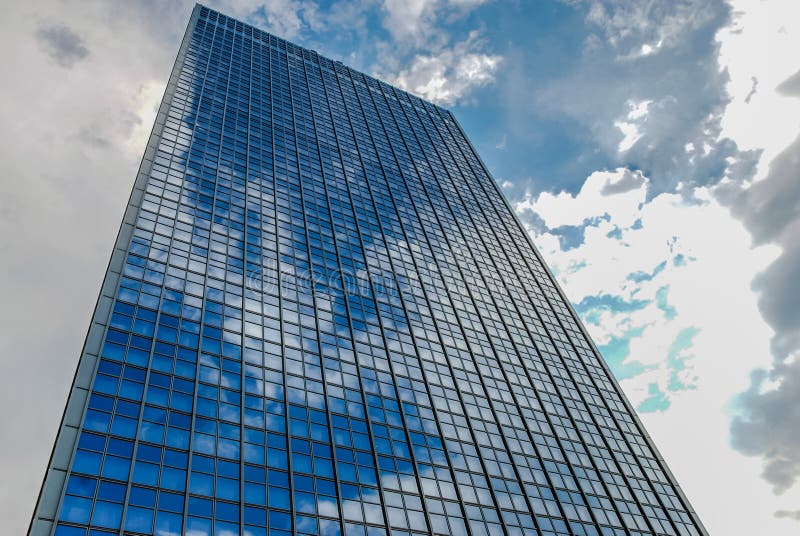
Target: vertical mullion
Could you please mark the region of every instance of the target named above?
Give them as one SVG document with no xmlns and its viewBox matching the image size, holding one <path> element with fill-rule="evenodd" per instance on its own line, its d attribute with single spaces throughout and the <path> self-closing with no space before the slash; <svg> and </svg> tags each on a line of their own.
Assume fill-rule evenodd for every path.
<svg viewBox="0 0 800 536">
<path fill-rule="evenodd" d="M 192 411 L 190 417 L 191 421 L 189 433 L 188 460 L 187 465 L 186 494 L 182 516 L 182 530 L 185 532 L 188 518 L 188 509 L 191 479 L 193 455 L 193 441 L 195 429 L 195 421 L 197 406 L 198 389 L 202 348 L 203 329 L 205 317 L 205 308 L 203 305 L 204 300 L 201 297 L 201 302 L 198 335 L 198 345 L 195 366 L 195 376 L 193 388 L 193 394 Z M 199 104 L 205 91 L 207 77 L 212 61 L 212 56 L 214 45 L 216 41 L 219 28 L 217 24 L 209 19 L 206 20 L 207 26 L 213 26 L 213 30 L 212 41 L 209 47 L 209 58 L 203 78 L 203 87 L 197 97 L 199 111 Z M 190 144 L 190 153 L 194 143 L 195 138 L 193 132 Z M 202 172 L 198 178 L 198 190 L 202 184 Z M 191 260 L 191 250 L 189 254 Z"/>
<path fill-rule="evenodd" d="M 292 75 L 292 68 L 289 59 L 290 53 L 288 49 L 286 54 L 287 78 L 289 85 L 289 97 L 292 110 L 292 119 L 294 128 L 295 154 L 297 159 L 298 173 L 298 183 L 304 221 L 304 228 L 306 243 L 306 253 L 310 271 L 308 275 L 310 280 L 312 301 L 315 312 L 315 328 L 318 347 L 318 356 L 322 373 L 321 383 L 323 390 L 323 398 L 325 402 L 325 411 L 328 428 L 337 501 L 337 509 L 339 513 L 339 523 L 343 534 L 345 529 L 341 495 L 338 483 L 338 471 L 333 429 L 328 401 L 327 386 L 324 376 L 324 367 L 321 348 L 322 344 L 317 313 L 317 305 L 315 301 L 316 287 L 316 278 L 314 272 L 311 249 L 311 242 L 308 230 L 308 213 L 305 203 L 305 197 L 303 183 L 303 174 L 300 155 L 297 124 L 294 99 L 291 79 Z M 314 494 L 317 499 L 316 481 L 318 477 L 314 474 L 313 479 L 315 485 Z M 299 61 L 303 67 L 303 72 L 305 75 L 305 60 L 301 57 Z M 309 437 L 309 441 L 312 445 L 312 464 L 314 459 L 313 454 L 313 439 Z M 317 510 L 317 523 L 320 527 L 319 514 Z M 309 101 L 311 100 L 309 91 Z"/>
<path fill-rule="evenodd" d="M 273 188 L 275 203 L 276 272 L 276 288 L 278 292 L 278 311 L 281 341 L 282 361 L 281 368 L 283 387 L 283 395 L 287 465 L 286 469 L 289 485 L 289 507 L 291 519 L 291 528 L 295 530 L 295 515 L 294 492 L 291 449 L 290 434 L 289 399 L 288 395 L 285 351 L 284 322 L 283 308 L 284 302 L 283 295 L 280 244 L 279 204 L 277 170 L 276 165 L 277 157 L 275 137 L 276 128 L 275 115 L 275 79 L 273 65 L 273 56 L 279 56 L 280 52 L 276 44 L 273 51 L 273 41 L 278 42 L 276 37 L 269 35 L 269 62 L 270 90 L 270 117 L 273 134 L 271 138 L 272 144 L 272 166 Z M 290 214 L 292 210 L 287 206 Z"/>
<path fill-rule="evenodd" d="M 191 484 L 192 461 L 194 449 L 193 447 L 196 430 L 198 393 L 200 382 L 200 374 L 203 339 L 205 330 L 206 308 L 207 299 L 204 295 L 202 302 L 201 318 L 199 336 L 198 359 L 195 379 L 192 417 L 192 427 L 190 436 L 189 457 L 187 472 L 188 484 Z M 225 88 L 225 99 L 221 109 L 222 113 L 222 120 L 220 128 L 219 149 L 216 158 L 218 164 L 223 145 L 222 140 L 224 135 L 225 113 L 230 83 L 231 64 L 235 48 L 232 44 L 231 49 L 231 56 L 228 60 L 228 74 Z M 216 213 L 216 204 L 219 182 L 217 178 L 214 183 L 214 195 L 212 199 L 212 208 L 209 223 L 209 241 L 207 265 L 210 259 L 213 237 L 214 217 Z M 214 472 L 213 476 L 215 493 L 211 500 L 214 505 L 211 522 L 212 527 L 216 512 L 216 489 L 218 456 L 214 455 Z M 186 498 L 184 505 L 183 531 L 187 530 L 190 485 L 187 485 Z M 225 39 L 225 32 L 224 25 L 218 20 L 213 22 L 215 29 L 215 43 L 218 32 L 222 34 L 223 46 Z M 217 413 L 215 438 L 215 451 L 216 453 L 219 434 L 219 413 Z M 208 288 L 209 275 L 206 268 L 204 291 Z M 222 368 L 222 356 L 220 356 L 220 375 Z M 216 400 L 219 405 L 219 391 Z M 204 160 L 208 153 L 204 151 Z M 212 42 L 211 55 L 214 50 Z"/>
<path fill-rule="evenodd" d="M 240 406 L 240 479 L 239 484 L 240 504 L 239 513 L 240 533 L 245 534 L 245 457 L 244 453 L 245 435 L 245 430 L 246 362 L 245 358 L 246 348 L 246 332 L 245 328 L 246 316 L 245 308 L 247 277 L 248 229 L 249 188 L 250 176 L 250 158 L 251 148 L 256 149 L 251 142 L 251 126 L 254 121 L 252 110 L 253 106 L 252 96 L 253 86 L 253 59 L 257 43 L 251 34 L 249 41 L 245 32 L 246 26 L 243 30 L 243 43 L 249 42 L 250 50 L 249 61 L 247 72 L 248 84 L 247 107 L 247 138 L 245 147 L 244 200 L 242 256 L 242 268 L 241 337 Z M 237 140 L 234 138 L 234 177 L 235 177 L 236 155 L 235 157 Z"/>
</svg>

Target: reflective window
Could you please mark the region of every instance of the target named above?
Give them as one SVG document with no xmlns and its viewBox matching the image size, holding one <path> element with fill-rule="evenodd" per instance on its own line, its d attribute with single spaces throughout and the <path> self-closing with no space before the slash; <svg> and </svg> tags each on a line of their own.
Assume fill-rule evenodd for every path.
<svg viewBox="0 0 800 536">
<path fill-rule="evenodd" d="M 59 508 L 55 535 L 117 534 L 145 535 L 212 534 L 285 535 L 540 534 L 545 535 L 700 534 L 681 497 L 557 286 L 450 112 L 269 34 L 198 5 L 173 75 L 174 89 L 165 96 L 166 121 L 150 142 L 158 149 L 142 168 L 149 174 L 108 318 L 96 319 L 105 334 Z"/>
</svg>

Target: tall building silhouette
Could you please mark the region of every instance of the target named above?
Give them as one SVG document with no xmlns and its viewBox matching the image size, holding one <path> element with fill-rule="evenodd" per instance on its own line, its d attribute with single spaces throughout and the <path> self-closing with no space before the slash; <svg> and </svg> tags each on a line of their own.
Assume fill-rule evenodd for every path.
<svg viewBox="0 0 800 536">
<path fill-rule="evenodd" d="M 451 112 L 322 56 L 199 5 L 192 13 L 120 228 L 31 525 L 33 536 L 315 534 L 379 535 L 448 534 L 697 535 L 705 532 L 559 287 Z"/>
</svg>

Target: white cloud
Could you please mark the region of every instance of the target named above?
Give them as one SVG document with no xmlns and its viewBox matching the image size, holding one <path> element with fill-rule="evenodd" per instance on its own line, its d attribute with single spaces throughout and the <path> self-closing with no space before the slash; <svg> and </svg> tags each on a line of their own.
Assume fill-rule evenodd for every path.
<svg viewBox="0 0 800 536">
<path fill-rule="evenodd" d="M 127 144 L 130 152 L 134 155 L 141 155 L 147 143 L 158 109 L 166 87 L 166 82 L 158 80 L 154 80 L 148 82 L 141 87 L 137 96 L 135 108 L 136 122 Z"/>
<path fill-rule="evenodd" d="M 503 57 L 486 51 L 486 41 L 481 38 L 479 30 L 473 30 L 463 41 L 452 44 L 448 28 L 487 0 L 384 0 L 381 7 L 384 15 L 382 23 L 392 37 L 388 42 L 378 42 L 379 56 L 379 65 L 376 76 L 429 100 L 446 106 L 464 101 L 472 90 L 493 83 Z"/>
<path fill-rule="evenodd" d="M 540 217 L 549 228 L 581 225 L 585 219 L 599 218 L 608 215 L 613 215 L 615 225 L 625 228 L 631 226 L 640 215 L 639 207 L 646 197 L 647 178 L 638 171 L 631 171 L 624 168 L 619 168 L 613 171 L 596 171 L 587 178 L 579 192 L 575 196 L 563 191 L 557 194 L 544 192 L 535 197 L 529 195 L 515 206 L 517 211 L 531 210 Z M 617 187 L 618 194 L 608 196 L 603 192 Z"/>
<path fill-rule="evenodd" d="M 386 17 L 383 23 L 396 40 L 401 41 L 417 37 L 422 31 L 426 29 L 434 16 L 433 11 L 438 2 L 429 0 L 384 0 L 383 8 L 386 13 Z"/>
<path fill-rule="evenodd" d="M 442 30 L 436 27 L 437 22 L 443 17 L 453 19 L 465 15 L 478 6 L 486 2 L 488 0 L 383 0 L 382 9 L 386 15 L 383 21 L 383 25 L 392 35 L 395 40 L 401 43 L 407 44 L 411 43 L 419 47 L 426 43 L 435 42 L 442 37 Z"/>
<path fill-rule="evenodd" d="M 286 0 L 261 0 L 256 2 L 223 0 L 213 7 L 234 18 L 255 24 L 279 37 L 290 40 L 295 39 L 300 35 L 305 27 L 318 28 L 324 23 L 318 16 L 316 3 L 308 1 Z"/>
<path fill-rule="evenodd" d="M 795 139 L 800 128 L 800 97 L 780 93 L 777 89 L 782 83 L 800 70 L 800 63 L 795 52 L 800 48 L 800 4 L 794 0 L 775 0 L 757 3 L 747 0 L 730 0 L 734 13 L 734 23 L 719 31 L 716 37 L 720 45 L 719 68 L 727 70 L 730 79 L 726 87 L 731 98 L 722 120 L 722 135 L 732 138 L 743 149 L 764 149 L 756 179 L 763 178 L 772 159 Z M 754 79 L 757 83 L 753 94 Z"/>
<path fill-rule="evenodd" d="M 627 365 L 635 361 L 651 368 L 622 382 L 635 404 L 652 398 L 652 387 L 664 392 L 675 372 L 662 364 L 678 335 L 688 328 L 699 329 L 680 355 L 686 360 L 681 381 L 695 388 L 667 394 L 668 410 L 647 412 L 642 418 L 713 534 L 796 534 L 797 485 L 778 498 L 772 494 L 771 484 L 761 479 L 762 463 L 778 461 L 785 452 L 796 451 L 796 434 L 788 429 L 770 433 L 792 411 L 763 404 L 747 431 L 758 437 L 750 460 L 731 448 L 730 420 L 734 409 L 730 398 L 747 388 L 752 369 L 770 366 L 776 341 L 788 339 L 798 262 L 793 237 L 797 189 L 791 184 L 791 161 L 797 162 L 796 141 L 778 166 L 774 158 L 796 139 L 800 128 L 800 65 L 793 51 L 800 49 L 800 4 L 792 1 L 755 2 L 732 0 L 735 23 L 719 32 L 719 80 L 725 82 L 731 103 L 710 111 L 693 137 L 679 138 L 689 129 L 684 122 L 692 97 L 703 92 L 677 93 L 668 110 L 661 96 L 639 91 L 637 95 L 653 98 L 645 122 L 622 115 L 600 122 L 604 130 L 615 124 L 623 134 L 622 144 L 613 146 L 634 162 L 645 140 L 667 158 L 686 158 L 691 165 L 674 174 L 685 186 L 672 190 L 681 194 L 659 194 L 641 208 L 642 229 L 614 229 L 612 221 L 630 221 L 631 205 L 596 196 L 559 194 L 524 200 L 546 222 L 579 224 L 584 214 L 601 215 L 609 205 L 610 221 L 600 221 L 586 230 L 584 245 L 562 253 L 557 233 L 543 233 L 536 239 L 549 254 L 574 301 L 603 292 L 652 302 L 629 313 L 596 310 L 589 328 L 600 344 L 625 337 L 631 342 Z M 590 21 L 601 27 L 612 47 L 620 52 L 616 59 L 635 60 L 681 44 L 682 25 L 697 28 L 707 17 L 701 2 L 679 2 L 677 11 L 665 21 L 654 15 L 654 2 L 595 3 Z M 692 184 L 717 183 L 707 162 L 720 143 L 733 141 L 742 150 L 762 150 L 755 187 L 771 183 L 746 198 L 755 205 L 735 208 L 734 217 L 714 196 L 729 203 L 742 182 L 752 177 L 731 154 L 724 155 L 725 171 L 720 187 L 692 190 Z M 692 250 L 694 260 L 679 267 L 670 262 L 651 280 L 628 286 L 619 279 L 632 270 L 652 273 L 656 264 Z M 667 302 L 676 311 L 671 321 L 652 303 L 658 290 L 665 288 Z M 677 126 L 654 144 L 652 132 L 660 122 Z M 775 385 L 792 386 L 787 372 L 777 371 Z M 798 472 L 784 466 L 782 482 L 791 484 Z M 730 511 L 748 511 L 747 519 L 730 517 Z M 700 205 L 685 202 L 693 193 L 702 197 Z M 771 245 L 750 249 L 750 233 L 758 243 Z M 670 139 L 681 139 L 679 146 L 668 148 Z M 797 397 L 774 397 L 778 404 Z M 770 345 L 774 327 L 786 331 L 777 334 Z M 650 161 L 647 169 L 660 170 Z M 774 167 L 767 180 L 768 164 Z"/>
<path fill-rule="evenodd" d="M 647 56 L 656 53 L 663 45 L 663 39 L 660 40 L 653 44 L 646 43 L 641 46 L 640 52 L 640 56 Z"/>
<path fill-rule="evenodd" d="M 481 52 L 484 44 L 476 31 L 471 33 L 467 39 L 449 48 L 445 48 L 436 53 L 421 53 L 414 56 L 409 65 L 394 75 L 383 75 L 388 82 L 438 104 L 448 106 L 462 100 L 475 88 L 485 86 L 493 82 L 502 60 L 502 56 Z"/>
<path fill-rule="evenodd" d="M 619 142 L 618 151 L 622 153 L 628 150 L 642 137 L 643 133 L 639 127 L 645 122 L 647 116 L 649 107 L 652 102 L 651 100 L 645 100 L 641 101 L 628 101 L 627 103 L 629 110 L 625 117 L 615 121 L 614 126 L 618 128 L 623 134 L 623 139 Z"/>
<path fill-rule="evenodd" d="M 772 514 L 777 509 L 794 510 L 800 493 L 791 493 L 776 500 L 766 482 L 759 478 L 760 464 L 731 450 L 728 440 L 729 413 L 726 406 L 731 397 L 746 387 L 750 370 L 770 363 L 770 330 L 760 314 L 749 282 L 780 252 L 774 245 L 751 249 L 747 229 L 704 188 L 695 189 L 692 202 L 681 194 L 663 193 L 645 203 L 648 180 L 637 173 L 638 181 L 630 180 L 631 171 L 620 169 L 590 174 L 578 195 L 544 193 L 529 197 L 515 207 L 524 219 L 532 209 L 548 227 L 579 225 L 587 218 L 596 218 L 585 230 L 583 245 L 562 252 L 557 236 L 545 230 L 533 236 L 548 263 L 553 267 L 573 304 L 591 296 L 610 295 L 629 303 L 637 299 L 648 304 L 630 311 L 596 310 L 595 322 L 586 322 L 590 333 L 601 346 L 615 338 L 628 338 L 631 350 L 622 367 L 639 362 L 646 370 L 621 382 L 634 405 L 661 400 L 641 417 L 711 534 L 791 534 L 796 527 L 790 519 L 776 519 Z M 748 516 L 730 516 L 731 511 L 748 511 Z M 629 274 L 643 275 L 638 283 L 631 282 Z M 625 181 L 630 188 L 613 187 Z M 659 399 L 653 398 L 653 389 L 661 393 Z M 677 368 L 674 359 L 684 361 Z"/>
</svg>

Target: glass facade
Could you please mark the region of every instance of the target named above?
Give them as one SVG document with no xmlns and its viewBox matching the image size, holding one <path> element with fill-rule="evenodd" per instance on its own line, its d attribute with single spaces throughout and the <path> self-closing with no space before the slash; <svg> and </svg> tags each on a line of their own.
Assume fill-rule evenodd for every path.
<svg viewBox="0 0 800 536">
<path fill-rule="evenodd" d="M 546 267 L 453 116 L 445 110 L 322 56 L 198 5 L 184 37 L 111 259 L 31 525 L 32 535 L 264 535 L 315 534 L 377 535 L 446 534 L 696 535 L 706 533 Z"/>
</svg>

